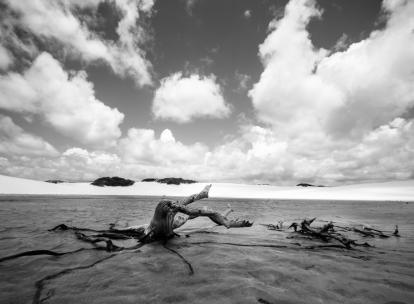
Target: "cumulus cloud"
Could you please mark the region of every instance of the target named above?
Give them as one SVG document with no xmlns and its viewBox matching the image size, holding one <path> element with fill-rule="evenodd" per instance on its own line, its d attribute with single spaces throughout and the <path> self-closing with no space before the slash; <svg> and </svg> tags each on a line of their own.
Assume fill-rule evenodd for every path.
<svg viewBox="0 0 414 304">
<path fill-rule="evenodd" d="M 264 65 L 264 70 L 259 80 L 249 93 L 259 119 L 273 126 L 288 136 L 296 136 L 299 132 L 319 131 L 341 136 L 362 136 L 377 126 L 388 123 L 392 119 L 402 115 L 408 108 L 414 105 L 414 37 L 412 33 L 414 28 L 414 3 L 404 1 L 384 1 L 384 10 L 389 15 L 385 29 L 374 31 L 367 39 L 352 44 L 342 52 L 332 52 L 322 49 L 316 49 L 313 45 L 306 27 L 311 19 L 321 17 L 321 12 L 317 8 L 314 0 L 292 0 L 287 4 L 283 18 L 271 22 L 270 27 L 271 32 L 259 48 L 259 53 Z"/>
<path fill-rule="evenodd" d="M 351 140 L 338 142 L 329 138 L 319 138 L 322 144 L 317 145 L 313 137 L 282 140 L 273 129 L 253 125 L 245 125 L 241 127 L 238 135 L 221 145 L 211 148 L 199 143 L 192 145 L 185 145 L 176 140 L 169 129 L 163 131 L 158 139 L 153 130 L 131 129 L 127 137 L 123 139 L 120 146 L 123 163 L 123 170 L 131 176 L 162 176 L 177 175 L 206 180 L 283 184 L 290 185 L 299 181 L 305 181 L 331 185 L 343 182 L 347 183 L 378 180 L 405 179 L 412 177 L 414 169 L 414 160 L 412 156 L 414 152 L 414 121 L 398 118 L 375 129 L 365 135 L 358 144 Z"/>
<path fill-rule="evenodd" d="M 141 13 L 147 14 L 152 10 L 153 0 L 116 0 L 112 2 L 121 15 L 116 31 L 119 37 L 116 41 L 106 40 L 88 27 L 88 20 L 83 20 L 77 11 L 88 9 L 94 13 L 88 18 L 95 19 L 99 5 L 108 4 L 105 0 L 91 1 L 60 1 L 34 0 L 32 1 L 5 1 L 13 13 L 7 17 L 14 20 L 8 23 L 21 27 L 38 38 L 45 40 L 52 39 L 64 46 L 66 50 L 74 56 L 78 56 L 85 61 L 101 61 L 109 65 L 116 74 L 123 77 L 128 76 L 133 78 L 138 85 L 147 85 L 152 83 L 150 71 L 152 66 L 145 57 L 145 53 L 141 46 L 146 37 L 144 29 L 137 24 Z"/>
<path fill-rule="evenodd" d="M 206 145 L 199 143 L 186 145 L 176 140 L 173 134 L 169 129 L 165 129 L 157 139 L 154 130 L 150 129 L 142 129 L 130 128 L 126 137 L 120 140 L 118 151 L 123 162 L 122 171 L 137 178 L 154 177 L 159 178 L 169 176 L 178 176 L 186 178 L 194 178 L 199 175 L 204 168 L 204 159 L 208 150 Z"/>
<path fill-rule="evenodd" d="M 265 67 L 260 79 L 248 93 L 251 98 L 259 119 L 278 128 L 282 132 L 289 132 L 293 134 L 318 127 L 326 119 L 326 115 L 342 101 L 341 93 L 334 87 L 313 74 L 315 66 L 328 52 L 322 49 L 317 51 L 312 44 L 306 26 L 312 17 L 319 17 L 321 13 L 315 6 L 314 1 L 294 0 L 288 3 L 285 9 L 285 14 L 282 19 L 272 21 L 270 25 L 271 32 L 259 48 L 259 54 Z"/>
<path fill-rule="evenodd" d="M 274 130 L 253 125 L 247 125 L 241 128 L 241 133 L 231 141 L 208 152 L 204 166 L 203 172 L 208 172 L 207 178 L 261 183 L 270 182 L 277 184 L 291 184 L 300 181 L 305 181 L 330 185 L 334 185 L 341 182 L 350 183 L 354 182 L 392 180 L 412 178 L 414 170 L 414 161 L 412 156 L 414 152 L 414 121 L 397 118 L 389 123 L 378 127 L 369 132 L 357 143 L 351 140 L 337 142 L 331 138 L 319 138 L 320 144 L 311 137 L 300 137 L 294 140 L 290 139 L 281 139 Z"/>
<path fill-rule="evenodd" d="M 248 75 L 237 71 L 235 73 L 235 79 L 237 82 L 237 87 L 236 91 L 240 91 L 241 92 L 247 90 L 250 80 L 251 80 L 251 76 Z"/>
<path fill-rule="evenodd" d="M 161 133 L 159 138 L 156 138 L 154 130 L 150 129 L 144 129 L 130 128 L 126 137 L 121 139 L 119 145 L 118 145 L 120 153 L 125 161 L 129 163 L 144 164 L 158 166 L 168 166 L 193 165 L 202 163 L 204 155 L 208 149 L 206 146 L 200 143 L 196 143 L 192 145 L 185 145 L 179 141 L 177 141 L 172 133 L 169 129 L 166 129 Z"/>
<path fill-rule="evenodd" d="M 72 180 L 90 181 L 103 176 L 109 176 L 120 175 L 121 171 L 121 161 L 117 154 L 101 151 L 91 151 L 77 147 L 73 147 L 63 152 L 59 160 L 59 169 L 58 174 L 67 179 L 68 177 Z M 62 171 L 66 172 L 63 174 L 60 172 Z"/>
<path fill-rule="evenodd" d="M 375 129 L 364 136 L 361 142 L 351 147 L 346 151 L 337 150 L 333 156 L 338 159 L 339 167 L 337 170 L 338 177 L 347 180 L 351 180 L 358 181 L 365 178 L 367 180 L 380 180 L 407 179 L 413 177 L 414 169 L 414 161 L 412 156 L 414 155 L 414 121 L 397 118 L 390 122 Z"/>
<path fill-rule="evenodd" d="M 106 176 L 121 175 L 120 160 L 118 155 L 102 151 L 90 151 L 77 147 L 73 147 L 54 157 L 29 156 L 21 155 L 6 155 L 6 157 L 0 157 L 0 172 L 7 175 L 44 180 L 53 179 L 59 179 L 67 181 L 91 181 L 99 177 Z M 124 177 L 126 173 L 122 172 Z"/>
<path fill-rule="evenodd" d="M 46 156 L 54 156 L 58 155 L 58 151 L 49 143 L 40 137 L 26 132 L 20 127 L 14 123 L 10 117 L 6 116 L 0 114 L 0 153 L 6 155 Z"/>
<path fill-rule="evenodd" d="M 414 152 L 414 121 L 398 118 L 389 123 L 376 128 L 364 136 L 358 144 L 350 140 L 339 143 L 328 139 L 324 141 L 322 147 L 314 144 L 312 140 L 281 140 L 274 130 L 256 125 L 245 125 L 240 128 L 240 133 L 221 145 L 212 148 L 200 143 L 186 145 L 177 140 L 171 131 L 166 129 L 157 137 L 152 129 L 130 129 L 127 135 L 121 139 L 116 153 L 101 151 L 90 151 L 76 147 L 68 149 L 59 156 L 54 157 L 15 155 L 6 154 L 0 158 L 0 173 L 11 175 L 45 179 L 56 178 L 68 180 L 92 180 L 100 176 L 119 175 L 134 179 L 153 177 L 179 176 L 205 181 L 224 181 L 258 183 L 266 183 L 291 185 L 301 181 L 332 185 L 344 182 L 348 183 L 366 181 L 376 181 L 411 178 L 414 173 L 414 160 L 412 156 Z"/>
<path fill-rule="evenodd" d="M 193 11 L 198 0 L 184 0 L 185 4 L 185 8 L 187 13 L 191 16 L 193 15 Z"/>
<path fill-rule="evenodd" d="M 403 115 L 406 110 L 414 105 L 414 21 L 412 17 L 414 13 L 414 2 L 401 2 L 398 6 L 396 1 L 384 1 L 384 8 L 389 17 L 385 30 L 375 31 L 366 39 L 357 43 L 351 44 L 347 50 L 333 54 L 322 61 L 318 66 L 318 75 L 326 81 L 330 80 L 344 96 L 342 103 L 330 116 L 326 127 L 332 132 L 343 134 L 360 134 L 377 126 L 387 123 L 394 118 Z M 389 3 L 394 3 L 393 7 Z"/>
<path fill-rule="evenodd" d="M 313 45 L 307 26 L 312 18 L 323 18 L 322 13 L 312 0 L 291 0 L 286 7 L 284 16 L 271 22 L 268 36 L 258 49 L 264 68 L 260 78 L 249 92 L 259 122 L 242 125 L 238 134 L 227 137 L 227 142 L 210 148 L 202 143 L 184 144 L 167 128 L 158 136 L 153 129 L 131 128 L 123 138 L 119 139 L 120 133 L 116 131 L 122 118 L 116 110 L 105 106 L 93 96 L 93 88 L 87 81 L 83 73 L 68 75 L 61 71 L 55 76 L 48 79 L 42 69 L 47 66 L 56 72 L 53 59 L 44 55 L 45 63 L 34 65 L 23 74 L 11 73 L 0 77 L 0 104 L 2 108 L 14 111 L 41 115 L 51 125 L 65 119 L 51 119 L 48 113 L 60 113 L 50 100 L 60 100 L 61 96 L 51 89 L 39 89 L 39 83 L 55 83 L 63 88 L 70 87 L 72 91 L 82 91 L 75 96 L 84 96 L 82 105 L 76 104 L 80 113 L 93 112 L 92 118 L 104 117 L 105 127 L 113 118 L 114 124 L 103 134 L 113 134 L 108 138 L 97 140 L 112 143 L 118 138 L 115 153 L 72 148 L 57 156 L 51 157 L 2 154 L 0 158 L 0 172 L 12 175 L 31 177 L 42 176 L 89 180 L 104 175 L 121 175 L 131 178 L 179 176 L 200 180 L 231 181 L 256 183 L 293 184 L 302 181 L 331 185 L 356 182 L 414 178 L 414 121 L 412 115 L 414 104 L 414 20 L 414 4 L 409 1 L 383 1 L 383 11 L 387 21 L 384 28 L 373 32 L 365 39 L 354 43 L 346 42 L 332 50 L 318 49 Z M 177 73 L 163 79 L 154 97 L 153 112 L 156 118 L 188 122 L 200 117 L 224 117 L 231 113 L 214 78 L 194 74 L 187 77 Z M 65 110 L 85 130 L 92 128 L 69 110 Z M 84 135 L 76 134 L 86 142 L 95 142 Z M 57 127 L 62 133 L 70 131 Z M 10 136 L 1 141 L 12 141 Z M 73 108 L 64 102 L 63 107 Z"/>
<path fill-rule="evenodd" d="M 92 83 L 87 80 L 85 72 L 75 72 L 70 75 L 62 69 L 61 65 L 49 53 L 42 53 L 36 58 L 31 67 L 22 74 L 12 72 L 0 76 L 0 108 L 16 112 L 37 114 L 48 124 L 54 127 L 57 131 L 82 143 L 102 147 L 107 147 L 115 144 L 116 139 L 122 135 L 119 126 L 125 116 L 116 109 L 108 107 L 96 98 Z"/>
<path fill-rule="evenodd" d="M 322 18 L 322 13 L 313 0 L 291 0 L 286 6 L 284 16 L 271 22 L 269 27 L 270 33 L 259 48 L 259 54 L 264 66 L 260 79 L 249 92 L 258 119 L 266 124 L 265 130 L 275 142 L 286 146 L 285 152 L 280 155 L 280 150 L 274 149 L 274 155 L 278 155 L 279 159 L 265 158 L 252 168 L 260 168 L 260 164 L 266 164 L 277 173 L 266 177 L 265 167 L 258 169 L 258 176 L 271 180 L 277 176 L 292 180 L 349 181 L 361 181 L 411 178 L 414 166 L 411 160 L 413 153 L 412 144 L 414 140 L 412 130 L 412 120 L 402 118 L 414 106 L 414 19 L 414 3 L 407 1 L 384 1 L 382 9 L 388 21 L 383 29 L 374 31 L 366 39 L 332 51 L 314 48 L 307 26 L 312 18 Z M 237 146 L 250 147 L 245 151 L 238 149 L 226 150 L 222 155 L 239 155 L 239 161 L 252 162 L 245 155 L 251 155 L 257 141 L 249 141 L 243 136 L 237 140 Z M 271 143 L 264 146 L 271 148 Z"/>
<path fill-rule="evenodd" d="M 136 179 L 155 176 L 155 177 L 178 176 L 192 178 L 203 170 L 204 158 L 209 150 L 205 145 L 198 143 L 186 145 L 176 140 L 172 132 L 167 128 L 157 138 L 154 130 L 131 128 L 126 136 L 120 140 L 116 153 L 99 150 L 89 150 L 77 147 L 70 148 L 60 154 L 45 157 L 41 154 L 28 157 L 14 153 L 8 153 L 1 155 L 3 145 L 0 145 L 0 174 L 39 179 L 57 179 L 79 181 L 89 181 L 101 176 L 111 176 L 116 175 Z"/>
<path fill-rule="evenodd" d="M 245 10 L 243 14 L 244 18 L 249 19 L 251 16 L 251 10 Z"/>
<path fill-rule="evenodd" d="M 227 117 L 231 111 L 229 106 L 223 98 L 220 86 L 216 83 L 216 79 L 213 75 L 207 76 L 202 76 L 195 74 L 185 77 L 179 72 L 171 75 L 161 80 L 160 86 L 156 91 L 154 97 L 152 111 L 156 118 L 172 120 L 181 123 L 187 123 L 198 117 L 205 117 L 220 118 Z"/>
<path fill-rule="evenodd" d="M 14 59 L 13 58 L 12 54 L 5 48 L 1 45 L 0 46 L 0 70 L 4 70 L 8 69 L 11 64 L 12 64 Z"/>
</svg>

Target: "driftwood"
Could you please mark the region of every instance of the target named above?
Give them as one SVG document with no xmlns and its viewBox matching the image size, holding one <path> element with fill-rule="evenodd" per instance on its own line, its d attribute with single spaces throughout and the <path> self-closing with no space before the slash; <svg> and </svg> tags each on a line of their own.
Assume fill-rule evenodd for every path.
<svg viewBox="0 0 414 304">
<path fill-rule="evenodd" d="M 191 276 L 194 272 L 192 265 L 179 252 L 172 248 L 166 246 L 166 242 L 171 238 L 178 235 L 173 231 L 180 227 L 190 220 L 200 217 L 207 217 L 215 223 L 229 228 L 248 227 L 253 225 L 248 220 L 230 219 L 227 216 L 233 211 L 230 207 L 224 214 L 205 208 L 201 209 L 190 208 L 189 205 L 194 202 L 208 197 L 208 195 L 211 185 L 207 185 L 200 193 L 192 195 L 182 200 L 177 201 L 165 200 L 160 201 L 155 209 L 153 217 L 149 224 L 124 228 L 115 228 L 114 224 L 109 224 L 109 229 L 103 230 L 99 230 L 87 228 L 82 228 L 60 224 L 49 230 L 50 232 L 69 231 L 73 231 L 76 238 L 83 242 L 93 245 L 93 248 L 81 248 L 73 251 L 65 252 L 57 252 L 50 250 L 35 250 L 23 252 L 0 258 L 0 262 L 3 262 L 27 256 L 45 255 L 57 257 L 87 250 L 100 250 L 109 252 L 113 252 L 113 254 L 100 259 L 91 264 L 72 268 L 67 268 L 53 274 L 48 275 L 35 283 L 36 291 L 33 298 L 33 303 L 41 303 L 52 295 L 41 298 L 42 292 L 47 282 L 72 272 L 90 268 L 117 255 L 119 253 L 130 250 L 139 251 L 139 248 L 148 243 L 158 241 L 162 241 L 162 245 L 165 249 L 179 257 L 187 266 Z M 137 244 L 130 247 L 122 247 L 114 244 L 112 240 L 124 240 L 127 239 L 133 239 L 137 240 Z"/>
<path fill-rule="evenodd" d="M 387 235 L 384 231 L 368 227 L 362 226 L 362 229 L 355 227 L 346 227 L 334 225 L 332 221 L 319 228 L 310 227 L 316 218 L 311 219 L 305 219 L 299 224 L 296 222 L 291 223 L 288 229 L 293 228 L 295 233 L 308 240 L 317 240 L 325 242 L 337 241 L 337 244 L 318 245 L 314 246 L 314 245 L 303 247 L 308 249 L 321 248 L 339 248 L 352 249 L 356 246 L 373 247 L 367 242 L 360 243 L 337 231 L 339 230 L 356 233 L 361 235 L 364 237 L 373 237 L 388 238 L 392 235 Z M 277 225 L 269 224 L 262 224 L 270 230 L 284 231 L 280 221 Z M 393 233 L 391 234 L 396 237 L 400 237 L 397 224 Z M 292 239 L 292 236 L 287 237 Z"/>
<path fill-rule="evenodd" d="M 252 222 L 246 220 L 232 219 L 227 218 L 233 210 L 229 207 L 223 214 L 206 208 L 197 209 L 189 207 L 193 202 L 207 198 L 211 185 L 207 185 L 200 193 L 192 195 L 182 200 L 175 201 L 162 199 L 156 207 L 152 218 L 149 224 L 124 228 L 116 228 L 114 224 L 110 224 L 108 229 L 98 230 L 99 229 L 82 228 L 61 224 L 49 230 L 51 232 L 72 231 L 78 240 L 92 245 L 92 248 L 82 248 L 67 252 L 57 252 L 50 250 L 38 250 L 28 251 L 0 258 L 0 262 L 3 262 L 26 256 L 45 255 L 58 257 L 87 250 L 99 250 L 114 253 L 91 264 L 77 267 L 64 269 L 54 274 L 51 274 L 35 282 L 36 292 L 33 299 L 33 303 L 40 303 L 49 297 L 40 298 L 45 285 L 49 281 L 77 270 L 88 269 L 95 265 L 111 258 L 124 251 L 139 251 L 140 247 L 151 242 L 161 241 L 163 247 L 170 252 L 180 258 L 187 267 L 190 275 L 194 274 L 194 269 L 189 261 L 176 250 L 167 246 L 167 241 L 178 234 L 174 231 L 188 221 L 200 217 L 207 217 L 216 224 L 230 228 L 247 227 L 252 226 Z M 294 235 L 311 240 L 321 241 L 328 244 L 320 244 L 303 246 L 299 243 L 292 243 L 288 245 L 266 244 L 244 244 L 240 243 L 204 241 L 200 242 L 190 242 L 189 245 L 198 245 L 219 244 L 229 246 L 273 248 L 292 248 L 291 244 L 302 249 L 331 248 L 352 249 L 356 246 L 371 246 L 367 243 L 359 243 L 338 231 L 343 231 L 355 233 L 364 237 L 379 237 L 383 238 L 392 236 L 380 230 L 362 226 L 362 228 L 336 226 L 331 221 L 319 228 L 311 227 L 316 218 L 312 219 L 306 219 L 299 223 L 293 222 L 287 229 L 294 228 Z M 125 240 L 132 239 L 137 241 L 135 245 L 128 247 L 124 247 L 114 244 L 113 240 Z M 278 224 L 264 224 L 269 230 L 284 231 L 283 222 L 279 220 Z M 399 238 L 398 225 L 392 235 Z"/>
<path fill-rule="evenodd" d="M 177 235 L 174 230 L 184 225 L 187 221 L 200 217 L 207 217 L 215 223 L 229 228 L 242 227 L 248 227 L 253 224 L 247 220 L 231 219 L 227 217 L 233 210 L 230 208 L 222 214 L 218 212 L 205 208 L 201 209 L 190 208 L 189 205 L 201 199 L 207 198 L 211 185 L 207 185 L 200 193 L 192 195 L 182 200 L 177 201 L 165 200 L 160 201 L 156 208 L 152 219 L 149 224 L 124 228 L 115 228 L 114 224 L 109 224 L 109 229 L 103 230 L 99 230 L 87 228 L 82 228 L 60 224 L 49 230 L 54 232 L 61 231 L 73 231 L 75 235 L 79 240 L 93 245 L 95 250 L 104 250 L 110 252 L 117 252 L 125 250 L 135 250 L 139 248 L 144 244 L 156 241 L 165 241 Z M 49 250 L 38 250 L 28 251 L 0 258 L 0 262 L 14 259 L 25 256 L 44 255 L 59 256 L 84 250 L 87 248 L 82 248 L 71 252 L 56 252 Z M 136 239 L 138 244 L 130 247 L 123 247 L 115 245 L 112 240 L 124 240 L 126 239 Z"/>
<path fill-rule="evenodd" d="M 184 225 L 188 221 L 200 217 L 207 217 L 215 223 L 227 227 L 225 228 L 248 227 L 252 225 L 250 221 L 236 219 L 232 220 L 227 217 L 233 210 L 230 208 L 222 214 L 206 208 L 200 209 L 190 208 L 189 205 L 201 199 L 207 198 L 211 185 L 207 185 L 200 193 L 192 195 L 182 200 L 177 201 L 165 200 L 160 201 L 156 207 L 153 217 L 149 224 L 124 228 L 117 228 L 112 224 L 108 230 L 99 230 L 81 229 L 64 225 L 63 230 L 72 229 L 78 231 L 91 231 L 99 233 L 93 236 L 97 240 L 90 238 L 85 241 L 99 243 L 100 240 L 104 241 L 103 237 L 111 239 L 128 237 L 137 239 L 140 243 L 147 243 L 161 240 L 165 241 L 177 235 L 174 230 Z M 53 228 L 53 230 L 62 229 L 62 225 Z"/>
</svg>

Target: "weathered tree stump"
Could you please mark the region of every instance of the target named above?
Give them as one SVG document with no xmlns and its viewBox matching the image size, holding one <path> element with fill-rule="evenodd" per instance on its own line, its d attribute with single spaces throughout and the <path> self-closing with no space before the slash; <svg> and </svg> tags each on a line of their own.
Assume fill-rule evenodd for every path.
<svg viewBox="0 0 414 304">
<path fill-rule="evenodd" d="M 182 226 L 189 220 L 199 217 L 207 217 L 218 225 L 222 225 L 227 228 L 246 227 L 252 226 L 252 223 L 246 220 L 231 220 L 226 217 L 233 210 L 229 209 L 223 214 L 207 209 L 194 209 L 187 206 L 194 202 L 208 197 L 209 191 L 212 185 L 207 185 L 200 193 L 192 195 L 184 199 L 179 201 L 163 200 L 159 202 L 156 208 L 152 219 L 148 225 L 137 226 L 120 229 L 116 229 L 112 226 L 110 231 L 120 234 L 136 235 L 141 242 L 150 242 L 158 240 L 166 240 L 177 235 L 174 230 Z M 182 213 L 184 215 L 179 215 L 178 213 Z"/>
</svg>

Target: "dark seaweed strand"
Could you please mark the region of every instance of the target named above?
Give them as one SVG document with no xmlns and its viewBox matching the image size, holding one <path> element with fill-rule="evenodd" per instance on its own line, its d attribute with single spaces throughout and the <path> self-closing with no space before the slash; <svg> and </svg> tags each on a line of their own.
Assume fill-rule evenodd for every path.
<svg viewBox="0 0 414 304">
<path fill-rule="evenodd" d="M 45 283 L 45 282 L 62 276 L 77 270 L 81 270 L 91 268 L 98 264 L 115 256 L 117 254 L 113 254 L 111 255 L 98 260 L 93 263 L 88 265 L 71 268 L 67 268 L 59 272 L 46 276 L 35 283 L 36 291 L 32 301 L 33 304 L 38 304 L 44 301 L 40 299 Z"/>
<path fill-rule="evenodd" d="M 75 236 L 80 240 L 89 243 L 96 247 L 93 249 L 101 250 L 105 250 L 109 252 L 118 252 L 126 250 L 133 250 L 138 249 L 146 244 L 147 243 L 139 242 L 135 245 L 130 247 L 124 247 L 113 244 L 111 240 L 106 238 L 101 238 L 99 237 L 97 238 L 93 236 L 91 237 L 77 231 L 75 231 Z M 104 247 L 98 245 L 98 243 L 102 243 L 102 242 L 106 244 L 106 246 Z"/>
<path fill-rule="evenodd" d="M 163 244 L 163 246 L 164 248 L 178 256 L 186 265 L 187 263 L 187 265 L 189 269 L 189 275 L 193 275 L 194 274 L 194 270 L 191 263 L 183 256 L 178 252 L 175 250 L 171 248 L 166 246 L 166 244 Z"/>
<path fill-rule="evenodd" d="M 200 245 L 207 244 L 213 244 L 228 245 L 232 246 L 249 247 L 255 247 L 274 248 L 291 248 L 291 247 L 284 245 L 261 244 L 242 244 L 238 243 L 222 242 L 207 241 L 203 241 L 201 242 L 191 242 L 190 244 Z M 311 250 L 319 248 L 332 248 L 347 249 L 345 246 L 337 244 L 330 244 L 328 245 L 317 245 L 302 247 L 302 249 L 307 249 Z"/>
<path fill-rule="evenodd" d="M 272 304 L 272 303 L 262 298 L 258 298 L 257 300 L 259 303 L 266 304 Z"/>
<path fill-rule="evenodd" d="M 213 244 L 228 245 L 232 246 L 249 247 L 259 247 L 278 248 L 289 248 L 289 247 L 285 245 L 281 245 L 263 244 L 243 244 L 239 243 L 223 242 L 206 241 L 203 241 L 199 242 L 191 242 L 190 244 L 200 245 L 205 244 Z"/>
<path fill-rule="evenodd" d="M 47 231 L 64 231 L 68 230 L 81 231 L 86 231 L 99 233 L 103 232 L 107 232 L 107 230 L 99 230 L 87 228 L 81 228 L 65 225 L 67 224 L 60 224 L 52 228 Z"/>
<path fill-rule="evenodd" d="M 73 251 L 65 252 L 58 252 L 47 250 L 42 249 L 38 250 L 27 251 L 12 255 L 0 258 L 0 263 L 6 261 L 16 259 L 21 257 L 42 255 L 57 256 L 55 257 L 71 254 L 77 253 L 82 251 L 91 250 L 104 250 L 108 252 L 118 252 L 126 250 L 136 250 L 146 244 L 142 243 L 138 243 L 137 245 L 129 247 L 123 247 L 115 246 L 109 239 L 108 241 L 104 240 L 94 240 L 89 242 L 96 246 L 93 248 L 81 248 Z M 101 241 L 106 241 L 106 247 L 102 247 L 95 244 Z"/>
<path fill-rule="evenodd" d="M 86 248 L 81 248 L 76 250 L 67 252 L 57 252 L 49 250 L 35 250 L 23 252 L 16 254 L 0 258 L 0 262 L 3 262 L 9 260 L 15 259 L 20 257 L 29 256 L 42 255 L 59 256 L 76 253 L 85 250 L 89 250 Z"/>
<path fill-rule="evenodd" d="M 356 249 L 351 248 L 347 248 L 346 246 L 339 244 L 326 244 L 321 245 L 312 245 L 304 247 L 302 247 L 303 249 L 307 249 L 311 250 L 321 248 L 336 248 L 341 249 L 354 250 Z"/>
</svg>

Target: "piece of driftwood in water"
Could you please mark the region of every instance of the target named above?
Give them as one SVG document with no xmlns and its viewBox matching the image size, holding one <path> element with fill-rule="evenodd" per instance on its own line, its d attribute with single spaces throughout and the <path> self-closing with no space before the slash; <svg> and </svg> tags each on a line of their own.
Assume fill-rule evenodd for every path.
<svg viewBox="0 0 414 304">
<path fill-rule="evenodd" d="M 293 228 L 295 233 L 299 233 L 303 237 L 310 240 L 318 239 L 324 242 L 329 242 L 334 240 L 340 243 L 339 245 L 330 245 L 308 246 L 307 248 L 333 247 L 339 247 L 349 249 L 351 249 L 356 246 L 372 247 L 368 242 L 359 243 L 355 240 L 351 239 L 335 230 L 337 227 L 339 230 L 353 232 L 361 235 L 364 237 L 374 237 L 387 238 L 391 236 L 384 233 L 384 231 L 368 227 L 362 226 L 362 229 L 355 227 L 346 227 L 334 225 L 332 221 L 319 228 L 314 228 L 310 226 L 316 218 L 312 219 L 305 219 L 299 224 L 296 222 L 291 223 L 288 229 Z M 276 230 L 283 231 L 278 225 L 266 224 L 262 224 L 270 230 Z M 396 237 L 400 237 L 397 224 L 392 235 Z"/>
<path fill-rule="evenodd" d="M 91 264 L 87 265 L 79 266 L 71 268 L 66 268 L 56 273 L 48 275 L 41 279 L 37 281 L 36 281 L 35 285 L 36 291 L 33 297 L 32 302 L 34 304 L 38 304 L 42 303 L 48 299 L 53 293 L 52 294 L 48 294 L 46 298 L 41 298 L 42 292 L 47 282 L 73 272 L 76 271 L 87 269 L 91 268 L 98 264 L 103 262 L 115 256 L 117 254 L 114 254 L 107 256 L 96 261 Z"/>
<path fill-rule="evenodd" d="M 278 221 L 278 223 L 276 225 L 272 224 L 259 224 L 263 226 L 264 226 L 268 228 L 268 230 L 272 230 L 283 231 L 283 221 Z"/>
<path fill-rule="evenodd" d="M 228 228 L 243 227 L 248 227 L 252 225 L 250 221 L 237 219 L 232 220 L 227 217 L 232 210 L 228 209 L 224 214 L 205 208 L 200 209 L 190 208 L 189 205 L 201 199 L 207 198 L 211 185 L 207 185 L 200 193 L 191 195 L 182 200 L 177 201 L 165 200 L 161 200 L 156 207 L 153 217 L 149 224 L 124 228 L 115 228 L 115 224 L 111 224 L 108 230 L 97 230 L 85 228 L 81 228 L 73 227 L 61 224 L 51 229 L 51 231 L 64 230 L 73 230 L 77 233 L 77 237 L 82 240 L 86 241 L 95 245 L 104 243 L 108 240 L 132 238 L 138 239 L 140 242 L 145 243 L 161 240 L 166 240 L 177 235 L 174 230 L 180 227 L 190 220 L 200 217 L 207 217 L 218 225 L 222 225 Z M 94 232 L 98 234 L 87 236 L 78 232 Z M 110 243 L 106 242 L 106 246 L 108 249 L 115 248 Z"/>
<path fill-rule="evenodd" d="M 117 252 L 125 250 L 135 250 L 142 246 L 143 244 L 159 240 L 165 241 L 177 235 L 174 230 L 182 226 L 189 220 L 199 217 L 208 217 L 218 225 L 222 225 L 228 228 L 239 227 L 248 227 L 253 224 L 246 220 L 240 220 L 238 219 L 232 220 L 227 217 L 233 210 L 230 208 L 222 214 L 206 208 L 200 209 L 190 208 L 189 205 L 196 201 L 207 198 L 211 185 L 207 185 L 200 193 L 191 195 L 182 200 L 177 201 L 163 200 L 159 202 L 156 208 L 152 219 L 149 224 L 117 229 L 114 224 L 110 224 L 109 229 L 105 230 L 101 230 L 75 227 L 64 224 L 60 224 L 49 230 L 54 232 L 61 231 L 73 231 L 78 239 L 93 245 L 92 249 L 103 250 L 110 252 Z M 59 256 L 80 251 L 86 249 L 82 248 L 76 251 L 59 253 L 49 250 L 38 250 L 28 251 L 0 258 L 0 262 L 14 259 L 25 256 L 44 255 Z M 114 244 L 112 240 L 124 240 L 127 239 L 134 239 L 138 240 L 137 245 L 129 247 L 122 247 Z M 182 215 L 177 214 L 182 213 Z"/>
<path fill-rule="evenodd" d="M 68 252 L 56 252 L 49 250 L 38 250 L 28 251 L 0 258 L 0 262 L 3 262 L 25 256 L 46 255 L 57 257 L 86 250 L 102 250 L 116 253 L 96 261 L 89 265 L 64 269 L 54 274 L 49 275 L 35 283 L 36 292 L 33 298 L 33 303 L 41 303 L 49 298 L 50 295 L 42 299 L 42 291 L 47 282 L 77 270 L 81 270 L 90 268 L 114 256 L 127 250 L 136 250 L 150 241 L 164 240 L 163 247 L 170 252 L 176 255 L 185 263 L 189 270 L 191 276 L 194 272 L 193 267 L 189 261 L 175 249 L 166 246 L 166 241 L 177 234 L 173 230 L 182 226 L 189 220 L 202 216 L 209 218 L 218 225 L 222 225 L 228 228 L 237 227 L 248 227 L 253 224 L 246 220 L 232 220 L 227 217 L 232 211 L 230 207 L 225 213 L 221 214 L 215 211 L 207 209 L 195 209 L 188 207 L 191 203 L 208 197 L 208 195 L 211 185 L 207 185 L 200 193 L 192 195 L 182 200 L 173 202 L 165 199 L 158 203 L 151 221 L 148 225 L 116 229 L 114 224 L 111 224 L 108 230 L 101 230 L 86 228 L 82 228 L 60 224 L 49 230 L 50 232 L 67 231 L 73 231 L 75 235 L 79 240 L 92 244 L 94 248 L 82 248 Z M 139 243 L 130 247 L 122 247 L 114 244 L 111 240 L 124 240 L 130 238 L 137 239 Z M 177 215 L 181 213 L 184 215 Z"/>
<path fill-rule="evenodd" d="M 20 257 L 29 256 L 43 255 L 54 256 L 61 256 L 63 255 L 77 253 L 81 251 L 86 250 L 85 248 L 81 248 L 76 250 L 67 252 L 57 252 L 49 250 L 37 250 L 27 251 L 12 255 L 1 258 L 0 257 L 0 262 L 3 262 L 8 260 L 12 260 Z"/>
<path fill-rule="evenodd" d="M 395 229 L 393 233 L 394 236 L 399 237 L 400 237 L 398 228 L 398 224 L 397 226 L 396 224 Z"/>
<path fill-rule="evenodd" d="M 188 206 L 194 202 L 208 197 L 208 195 L 211 185 L 207 185 L 200 193 L 192 195 L 182 200 L 177 201 L 163 200 L 159 202 L 156 208 L 152 219 L 149 225 L 145 225 L 118 229 L 111 227 L 111 231 L 119 234 L 128 233 L 133 235 L 139 232 L 140 236 L 138 237 L 141 242 L 150 242 L 158 240 L 165 240 L 175 236 L 177 234 L 173 231 L 182 226 L 189 220 L 199 217 L 207 217 L 215 223 L 227 227 L 225 228 L 248 227 L 252 225 L 252 223 L 246 220 L 241 220 L 237 219 L 233 220 L 227 218 L 227 216 L 232 210 L 227 210 L 223 215 L 217 212 L 209 209 L 199 209 L 191 208 Z M 182 213 L 184 215 L 178 215 L 178 213 Z"/>
</svg>

